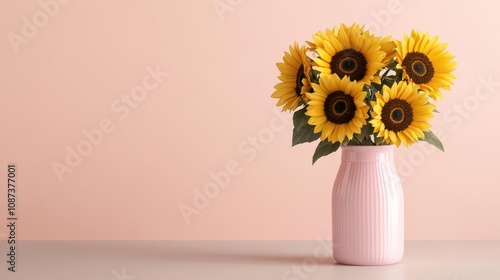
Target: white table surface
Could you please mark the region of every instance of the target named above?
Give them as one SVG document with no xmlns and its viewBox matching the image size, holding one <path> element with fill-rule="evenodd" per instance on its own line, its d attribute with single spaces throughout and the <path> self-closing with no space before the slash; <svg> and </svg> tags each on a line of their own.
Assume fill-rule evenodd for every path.
<svg viewBox="0 0 500 280">
<path fill-rule="evenodd" d="M 144 280 L 165 279 L 194 280 L 211 279 L 252 280 L 281 279 L 294 280 L 317 279 L 352 279 L 389 280 L 393 279 L 446 280 L 500 280 L 500 241 L 406 241 L 404 260 L 400 264 L 385 266 L 350 266 L 335 264 L 327 243 L 319 241 L 20 241 L 18 245 L 16 273 L 7 271 L 6 254 L 7 244 L 4 240 L 0 245 L 1 258 L 0 269 L 0 279 L 45 280 Z"/>
</svg>

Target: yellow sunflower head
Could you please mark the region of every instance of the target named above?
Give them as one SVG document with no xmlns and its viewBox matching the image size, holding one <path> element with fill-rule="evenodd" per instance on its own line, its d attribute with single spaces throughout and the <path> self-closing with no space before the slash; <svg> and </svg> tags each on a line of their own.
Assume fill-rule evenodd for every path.
<svg viewBox="0 0 500 280">
<path fill-rule="evenodd" d="M 342 25 L 337 32 L 333 31 L 313 36 L 318 56 L 314 58 L 316 69 L 323 74 L 331 75 L 336 74 L 341 78 L 348 76 L 351 81 L 357 81 L 369 84 L 378 70 L 384 66 L 383 62 L 387 55 L 381 48 L 380 44 L 381 40 L 365 31 L 356 23 L 349 27 Z"/>
<path fill-rule="evenodd" d="M 383 138 L 384 142 L 398 146 L 402 143 L 406 146 L 411 146 L 413 143 L 425 138 L 423 131 L 428 131 L 431 126 L 429 121 L 433 116 L 434 105 L 429 103 L 429 98 L 426 93 L 419 91 L 419 87 L 412 83 L 401 82 L 393 84 L 391 88 L 384 86 L 381 93 L 376 93 L 376 101 L 372 101 L 373 111 L 373 118 L 370 122 L 374 128 L 374 132 L 378 133 L 376 137 Z"/>
<path fill-rule="evenodd" d="M 327 28 L 326 32 L 319 31 L 312 36 L 313 38 L 313 42 L 306 41 L 308 44 L 311 50 L 315 50 L 319 47 L 323 48 L 324 47 L 324 43 L 322 43 L 328 39 L 328 38 L 332 38 L 338 35 L 338 27 L 334 26 L 332 30 L 328 29 Z"/>
<path fill-rule="evenodd" d="M 380 45 L 381 46 L 380 50 L 384 52 L 385 56 L 382 61 L 385 66 L 388 62 L 389 62 L 395 57 L 396 53 L 396 45 L 394 41 L 391 36 L 381 37 L 374 37 L 374 35 L 370 35 L 376 39 L 376 44 Z M 367 34 L 371 34 L 369 30 L 365 31 Z"/>
<path fill-rule="evenodd" d="M 270 96 L 279 99 L 276 106 L 283 106 L 283 111 L 289 110 L 294 111 L 299 105 L 301 100 L 307 102 L 308 100 L 304 93 L 312 91 L 311 84 L 309 80 L 311 68 L 311 62 L 306 53 L 308 49 L 304 46 L 299 47 L 296 41 L 294 45 L 289 47 L 289 52 L 285 52 L 282 63 L 277 63 L 277 66 L 280 71 L 280 76 L 278 77 L 281 82 L 275 85 L 275 92 Z"/>
<path fill-rule="evenodd" d="M 342 79 L 335 75 L 321 75 L 319 84 L 312 84 L 314 91 L 313 93 L 306 93 L 310 100 L 307 104 L 307 110 L 305 114 L 310 116 L 308 123 L 314 126 L 314 133 L 321 133 L 320 138 L 322 141 L 326 139 L 333 143 L 338 142 L 343 142 L 347 136 L 350 141 L 353 137 L 354 133 L 361 133 L 362 126 L 366 124 L 366 120 L 368 117 L 368 105 L 363 101 L 366 97 L 367 93 L 363 91 L 364 83 L 352 82 L 346 75 Z"/>
<path fill-rule="evenodd" d="M 438 42 L 438 37 L 430 38 L 429 34 L 425 34 L 421 32 L 412 31 L 411 36 L 404 35 L 404 41 L 396 41 L 396 58 L 398 63 L 403 70 L 405 79 L 417 84 L 425 91 L 436 101 L 443 98 L 439 88 L 450 90 L 450 85 L 452 85 L 455 76 L 450 73 L 455 69 L 456 64 L 453 60 L 454 56 L 445 50 L 448 44 Z"/>
<path fill-rule="evenodd" d="M 379 37 L 376 39 L 380 40 L 381 50 L 386 54 L 383 60 L 384 65 L 386 64 L 394 58 L 396 54 L 396 45 L 391 36 L 386 36 L 388 37 Z"/>
</svg>

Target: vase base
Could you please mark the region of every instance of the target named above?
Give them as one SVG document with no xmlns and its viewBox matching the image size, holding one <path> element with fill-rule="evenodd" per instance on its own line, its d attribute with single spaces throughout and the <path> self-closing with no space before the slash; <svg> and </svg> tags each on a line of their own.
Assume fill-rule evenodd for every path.
<svg viewBox="0 0 500 280">
<path fill-rule="evenodd" d="M 397 260 L 387 261 L 382 262 L 380 261 L 376 261 L 356 260 L 344 260 L 340 259 L 338 260 L 334 258 L 334 260 L 336 264 L 352 266 L 382 266 L 393 265 L 397 264 L 401 262 L 401 259 Z"/>
<path fill-rule="evenodd" d="M 335 264 L 350 266 L 386 266 L 395 265 L 401 262 L 401 261 L 392 262 L 386 263 L 357 263 L 339 262 L 335 261 Z"/>
</svg>

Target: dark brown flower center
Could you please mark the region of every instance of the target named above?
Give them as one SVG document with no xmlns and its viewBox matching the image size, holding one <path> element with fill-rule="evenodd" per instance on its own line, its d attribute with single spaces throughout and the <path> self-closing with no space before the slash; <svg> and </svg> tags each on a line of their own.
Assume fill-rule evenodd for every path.
<svg viewBox="0 0 500 280">
<path fill-rule="evenodd" d="M 324 108 L 325 115 L 328 120 L 329 121 L 335 124 L 342 124 L 350 122 L 355 116 L 356 108 L 353 97 L 341 91 L 337 91 L 328 95 L 325 101 Z"/>
<path fill-rule="evenodd" d="M 304 73 L 304 67 L 305 66 L 301 65 L 298 70 L 297 72 L 296 79 L 296 83 L 295 92 L 297 96 L 301 96 L 302 92 L 302 85 L 303 87 L 302 79 L 307 77 L 306 76 Z"/>
<path fill-rule="evenodd" d="M 404 69 L 413 82 L 417 84 L 424 84 L 430 82 L 433 77 L 435 72 L 432 63 L 426 55 L 422 53 L 418 52 L 411 52 L 406 55 L 402 62 L 402 65 Z"/>
<path fill-rule="evenodd" d="M 413 111 L 411 106 L 406 100 L 398 99 L 392 99 L 386 103 L 382 109 L 382 116 L 381 114 L 382 121 L 387 129 L 396 132 L 402 131 L 408 128 L 411 124 L 413 120 Z"/>
<path fill-rule="evenodd" d="M 341 78 L 348 75 L 351 81 L 358 81 L 363 79 L 365 75 L 367 68 L 367 61 L 362 53 L 351 48 L 352 49 L 346 49 L 339 52 L 334 55 L 330 63 L 332 74 L 335 73 Z"/>
</svg>

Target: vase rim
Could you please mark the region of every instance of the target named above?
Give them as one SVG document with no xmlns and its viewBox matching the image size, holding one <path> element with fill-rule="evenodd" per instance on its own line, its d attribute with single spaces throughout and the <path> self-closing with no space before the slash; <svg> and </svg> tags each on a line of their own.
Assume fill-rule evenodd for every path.
<svg viewBox="0 0 500 280">
<path fill-rule="evenodd" d="M 378 149 L 391 149 L 395 146 L 393 145 L 375 145 L 377 146 L 369 145 L 351 145 L 347 146 L 341 146 L 341 149 Z"/>
<path fill-rule="evenodd" d="M 379 146 L 342 146 L 342 161 L 353 162 L 385 162 L 393 160 L 393 151 L 394 145 L 383 145 Z"/>
</svg>

